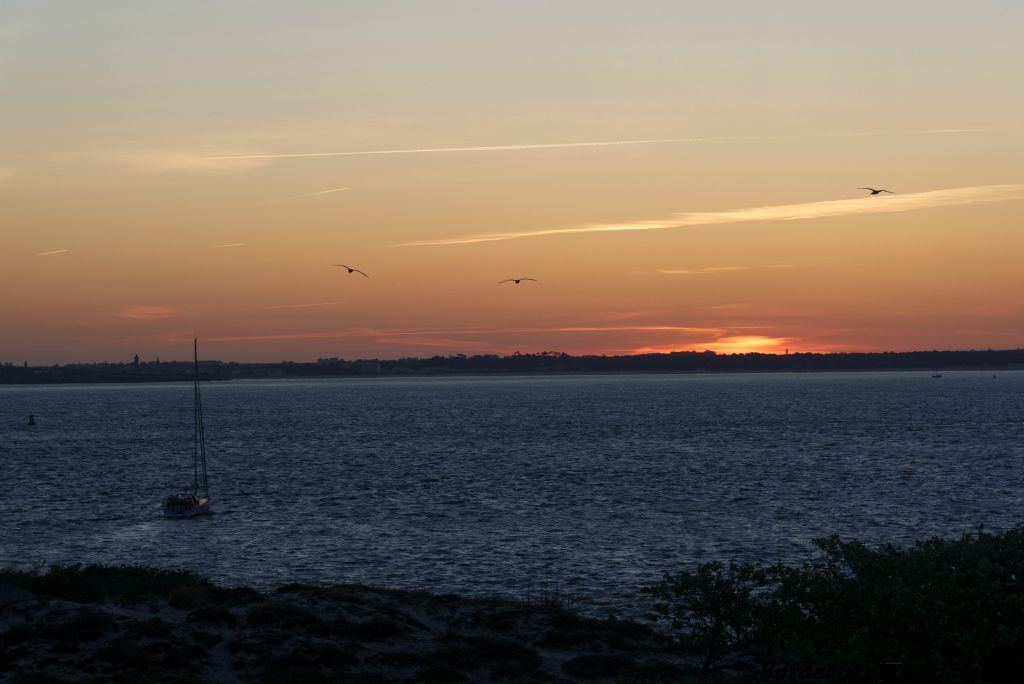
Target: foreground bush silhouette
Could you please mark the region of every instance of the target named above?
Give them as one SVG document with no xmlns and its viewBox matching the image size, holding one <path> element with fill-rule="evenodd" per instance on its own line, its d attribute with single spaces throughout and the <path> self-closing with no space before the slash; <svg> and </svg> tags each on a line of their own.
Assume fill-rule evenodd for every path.
<svg viewBox="0 0 1024 684">
<path fill-rule="evenodd" d="M 978 681 L 1019 681 L 1024 675 L 1024 527 L 1018 526 L 1003 533 L 966 535 L 956 540 L 933 538 L 906 548 L 887 545 L 872 549 L 858 541 L 844 541 L 836 536 L 815 540 L 820 555 L 797 569 L 778 565 L 705 563 L 696 570 L 665 576 L 660 583 L 641 589 L 655 599 L 653 618 L 667 623 L 681 643 L 699 649 L 706 671 L 727 651 L 757 646 L 772 654 L 763 661 L 833 672 L 877 673 L 894 669 L 905 680 Z"/>
<path fill-rule="evenodd" d="M 149 596 L 157 596 L 168 599 L 173 606 L 180 608 L 193 608 L 208 604 L 259 599 L 259 593 L 247 588 L 219 588 L 207 579 L 191 571 L 169 570 L 139 565 L 113 566 L 98 564 L 54 564 L 49 566 L 41 565 L 27 572 L 9 568 L 0 568 L 0 581 L 33 592 L 81 602 L 128 602 L 137 601 Z"/>
<path fill-rule="evenodd" d="M 686 571 L 674 575 L 666 574 L 660 582 L 654 585 L 642 587 L 641 591 L 653 597 L 653 619 L 666 621 L 682 644 L 700 652 L 704 673 L 708 672 L 720 656 L 728 650 L 748 645 L 755 636 L 756 614 L 761 607 L 753 593 L 769 583 L 769 571 L 759 565 L 730 563 L 726 566 L 717 561 L 701 564 L 695 573 Z"/>
</svg>

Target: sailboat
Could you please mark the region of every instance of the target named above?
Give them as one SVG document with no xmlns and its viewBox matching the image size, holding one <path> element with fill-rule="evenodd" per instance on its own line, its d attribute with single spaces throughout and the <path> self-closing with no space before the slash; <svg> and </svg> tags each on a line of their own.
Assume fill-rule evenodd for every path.
<svg viewBox="0 0 1024 684">
<path fill-rule="evenodd" d="M 193 481 L 191 491 L 169 495 L 163 502 L 163 513 L 164 517 L 181 518 L 192 517 L 212 512 L 212 501 L 209 496 L 205 439 L 200 388 L 197 343 L 194 338 L 194 428 L 193 451 Z"/>
</svg>

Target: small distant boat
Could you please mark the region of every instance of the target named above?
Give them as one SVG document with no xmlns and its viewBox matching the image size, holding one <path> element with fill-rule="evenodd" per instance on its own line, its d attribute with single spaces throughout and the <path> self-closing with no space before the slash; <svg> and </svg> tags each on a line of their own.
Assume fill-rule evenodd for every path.
<svg viewBox="0 0 1024 684">
<path fill-rule="evenodd" d="M 199 379 L 197 341 L 194 339 L 194 429 L 193 452 L 193 481 L 191 490 L 168 496 L 163 502 L 163 516 L 173 518 L 188 518 L 212 512 L 212 501 L 209 495 L 208 485 L 205 440 Z"/>
<path fill-rule="evenodd" d="M 933 378 L 941 378 L 943 377 L 941 373 L 937 373 L 930 376 Z"/>
</svg>

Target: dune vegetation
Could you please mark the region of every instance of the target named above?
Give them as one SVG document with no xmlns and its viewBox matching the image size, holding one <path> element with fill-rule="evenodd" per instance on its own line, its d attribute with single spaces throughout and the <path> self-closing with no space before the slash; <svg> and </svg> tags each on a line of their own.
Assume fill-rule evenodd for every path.
<svg viewBox="0 0 1024 684">
<path fill-rule="evenodd" d="M 978 532 L 952 540 L 933 538 L 907 548 L 877 547 L 833 537 L 817 540 L 818 555 L 799 566 L 712 562 L 667 574 L 639 592 L 651 622 L 582 616 L 555 595 L 528 602 L 346 585 L 284 585 L 270 592 L 220 587 L 195 573 L 138 566 L 58 565 L 31 570 L 0 569 L 0 671 L 13 683 L 113 681 L 188 682 L 451 682 L 470 681 L 559 682 L 814 681 L 1017 681 L 1024 668 L 1024 526 L 996 534 Z"/>
</svg>

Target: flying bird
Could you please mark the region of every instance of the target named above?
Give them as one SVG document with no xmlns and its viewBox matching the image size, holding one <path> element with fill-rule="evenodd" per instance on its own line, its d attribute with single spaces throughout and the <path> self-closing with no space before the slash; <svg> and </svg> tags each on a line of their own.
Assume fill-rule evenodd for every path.
<svg viewBox="0 0 1024 684">
<path fill-rule="evenodd" d="M 354 273 L 359 273 L 365 277 L 369 278 L 369 276 L 359 269 L 353 268 L 343 264 L 332 264 L 335 266 L 346 268 L 349 274 Z"/>
<path fill-rule="evenodd" d="M 513 282 L 516 284 L 520 284 L 520 282 L 525 280 L 528 281 L 537 281 L 533 278 L 511 278 L 499 282 L 498 285 L 507 282 Z"/>
<path fill-rule="evenodd" d="M 883 192 L 893 194 L 891 191 L 884 189 L 876 189 L 868 187 L 861 187 L 856 189 L 869 190 L 871 195 L 876 195 Z"/>
</svg>

